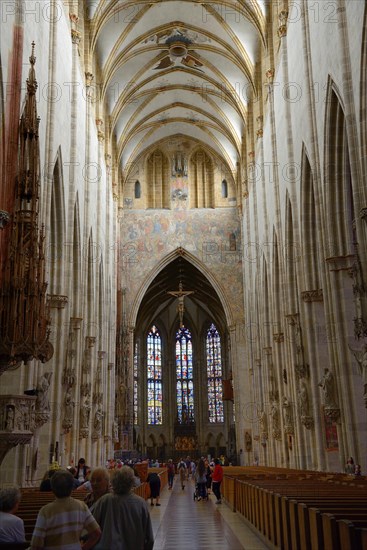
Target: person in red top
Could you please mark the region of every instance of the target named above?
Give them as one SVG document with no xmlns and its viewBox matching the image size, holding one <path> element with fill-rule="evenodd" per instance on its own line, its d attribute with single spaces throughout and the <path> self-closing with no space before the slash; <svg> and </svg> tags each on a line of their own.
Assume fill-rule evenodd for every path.
<svg viewBox="0 0 367 550">
<path fill-rule="evenodd" d="M 212 488 L 213 492 L 217 499 L 216 504 L 220 504 L 222 503 L 221 498 L 220 486 L 223 478 L 223 469 L 220 463 L 219 459 L 215 459 L 214 462 L 215 465 L 213 470 L 212 477 Z"/>
</svg>

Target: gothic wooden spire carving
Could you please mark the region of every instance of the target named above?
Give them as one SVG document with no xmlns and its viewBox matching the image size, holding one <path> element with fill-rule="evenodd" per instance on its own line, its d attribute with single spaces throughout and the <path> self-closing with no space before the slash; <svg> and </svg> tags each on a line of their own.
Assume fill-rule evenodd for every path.
<svg viewBox="0 0 367 550">
<path fill-rule="evenodd" d="M 33 359 L 38 359 L 45 363 L 53 356 L 53 348 L 49 340 L 49 327 L 50 323 L 49 308 L 46 302 L 46 294 L 44 246 L 44 233 L 43 226 L 39 232 L 38 225 L 39 171 L 39 144 L 38 137 L 39 120 L 36 107 L 36 96 L 37 84 L 34 67 L 36 60 L 34 53 L 34 43 L 32 43 L 32 52 L 29 59 L 31 65 L 27 82 L 27 91 L 24 110 L 20 120 L 19 139 L 18 173 L 15 183 L 15 207 L 11 217 L 11 234 L 8 244 L 6 258 L 2 266 L 3 273 L 0 291 L 0 374 L 21 361 L 27 362 Z"/>
</svg>

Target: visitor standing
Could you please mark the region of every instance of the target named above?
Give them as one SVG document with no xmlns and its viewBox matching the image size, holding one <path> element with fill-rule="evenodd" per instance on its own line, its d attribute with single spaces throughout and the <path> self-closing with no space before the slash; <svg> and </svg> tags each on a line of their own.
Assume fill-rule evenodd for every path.
<svg viewBox="0 0 367 550">
<path fill-rule="evenodd" d="M 132 550 L 152 550 L 154 542 L 152 525 L 149 511 L 145 500 L 132 492 L 134 484 L 134 474 L 132 469 L 128 466 L 124 466 L 120 469 L 116 470 L 111 480 L 113 494 L 107 494 L 101 497 L 96 504 L 93 513 L 102 530 L 102 536 L 94 550 L 113 550 L 117 549 Z"/>
<path fill-rule="evenodd" d="M 212 486 L 213 492 L 217 499 L 215 504 L 221 504 L 221 496 L 220 487 L 223 477 L 223 469 L 220 463 L 219 459 L 216 458 L 214 461 L 214 469 L 212 473 Z"/>
<path fill-rule="evenodd" d="M 169 489 L 172 489 L 175 472 L 175 467 L 172 459 L 169 459 L 167 465 L 168 477 L 168 481 Z"/>
<path fill-rule="evenodd" d="M 178 464 L 177 469 L 180 477 L 180 481 L 182 490 L 184 490 L 187 473 L 187 467 L 185 462 L 182 457 L 180 461 Z"/>
</svg>

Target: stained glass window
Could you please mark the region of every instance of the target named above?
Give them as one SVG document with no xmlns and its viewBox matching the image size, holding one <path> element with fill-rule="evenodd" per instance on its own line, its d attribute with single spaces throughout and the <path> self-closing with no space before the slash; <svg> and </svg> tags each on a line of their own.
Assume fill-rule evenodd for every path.
<svg viewBox="0 0 367 550">
<path fill-rule="evenodd" d="M 134 383 L 133 390 L 133 421 L 134 425 L 137 425 L 138 421 L 138 343 L 135 344 L 134 353 L 134 359 L 133 370 L 134 380 L 133 385 Z"/>
<path fill-rule="evenodd" d="M 224 422 L 222 391 L 222 370 L 221 345 L 220 336 L 214 324 L 208 329 L 206 339 L 206 355 L 207 373 L 208 395 L 209 423 Z"/>
<path fill-rule="evenodd" d="M 194 399 L 193 376 L 193 365 L 192 342 L 192 337 L 190 331 L 182 326 L 176 334 L 176 385 L 177 407 L 177 419 L 179 423 L 186 424 L 194 421 Z"/>
<path fill-rule="evenodd" d="M 162 424 L 162 355 L 161 338 L 158 329 L 153 325 L 147 337 L 147 385 L 148 425 L 155 425 Z"/>
</svg>

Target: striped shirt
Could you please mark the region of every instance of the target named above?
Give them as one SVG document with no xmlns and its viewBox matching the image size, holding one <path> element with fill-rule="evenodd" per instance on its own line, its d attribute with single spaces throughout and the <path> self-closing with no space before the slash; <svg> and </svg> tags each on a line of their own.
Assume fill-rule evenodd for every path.
<svg viewBox="0 0 367 550">
<path fill-rule="evenodd" d="M 85 503 L 77 500 L 71 497 L 58 498 L 54 501 L 42 507 L 39 512 L 33 534 L 30 549 L 40 547 L 49 550 L 59 549 L 68 550 L 80 550 L 81 546 L 80 541 L 81 532 L 85 529 L 89 534 L 98 529 L 99 525 L 94 518 Z"/>
</svg>

